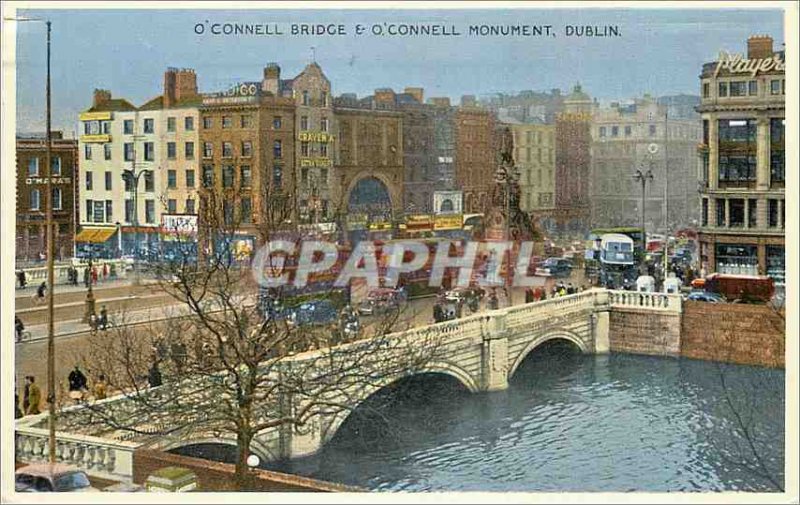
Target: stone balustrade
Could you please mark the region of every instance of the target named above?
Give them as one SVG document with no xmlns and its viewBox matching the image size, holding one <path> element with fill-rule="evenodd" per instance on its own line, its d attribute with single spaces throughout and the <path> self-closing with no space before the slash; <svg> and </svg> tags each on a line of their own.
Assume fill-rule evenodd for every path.
<svg viewBox="0 0 800 505">
<path fill-rule="evenodd" d="M 26 268 L 23 269 L 26 275 L 26 282 L 31 286 L 47 279 L 47 268 L 43 265 L 42 267 Z M 126 275 L 126 262 L 117 260 L 95 260 L 92 265 L 102 270 L 102 264 L 116 265 L 116 274 L 118 278 L 124 278 Z M 54 266 L 54 284 L 68 284 L 68 271 L 71 265 L 64 264 Z M 75 266 L 78 271 L 78 282 L 82 284 L 83 280 L 84 270 L 89 267 L 85 262 Z"/>
<path fill-rule="evenodd" d="M 133 452 L 140 444 L 97 437 L 60 432 L 56 432 L 56 462 L 77 466 L 91 476 L 108 479 L 120 480 L 128 480 L 132 479 L 133 463 Z M 16 460 L 23 463 L 36 463 L 49 461 L 49 433 L 47 429 L 38 428 L 19 423 L 16 428 L 15 445 Z"/>
<path fill-rule="evenodd" d="M 649 292 L 641 292 L 617 290 L 608 290 L 610 306 L 615 309 L 622 308 L 645 309 L 650 310 L 676 312 L 680 313 L 682 309 L 682 297 L 678 294 L 672 294 Z"/>
</svg>

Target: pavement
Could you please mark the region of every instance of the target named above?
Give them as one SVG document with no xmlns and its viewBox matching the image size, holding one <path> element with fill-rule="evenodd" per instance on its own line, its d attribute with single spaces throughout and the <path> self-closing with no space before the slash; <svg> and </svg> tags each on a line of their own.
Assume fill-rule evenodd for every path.
<svg viewBox="0 0 800 505">
<path fill-rule="evenodd" d="M 118 279 L 99 280 L 98 283 L 93 285 L 93 290 L 108 289 L 124 287 L 130 287 L 134 285 L 131 278 L 126 277 Z M 54 286 L 54 290 L 55 294 L 81 292 L 85 292 L 87 289 L 83 282 L 79 282 L 77 286 L 66 284 L 58 284 Z M 20 288 L 18 284 L 15 285 L 15 296 L 18 298 L 30 297 L 35 293 L 40 283 L 35 283 L 29 282 L 25 288 Z M 142 278 L 140 284 L 145 285 L 157 284 L 158 280 Z"/>
</svg>

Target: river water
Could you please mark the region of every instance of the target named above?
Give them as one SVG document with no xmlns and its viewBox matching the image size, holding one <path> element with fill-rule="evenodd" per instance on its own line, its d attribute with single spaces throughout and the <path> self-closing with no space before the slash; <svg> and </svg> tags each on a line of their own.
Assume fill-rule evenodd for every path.
<svg viewBox="0 0 800 505">
<path fill-rule="evenodd" d="M 471 395 L 454 379 L 439 375 L 422 375 L 403 381 L 373 396 L 347 419 L 335 437 L 316 456 L 281 464 L 271 464 L 271 468 L 382 491 L 569 491 L 573 492 L 777 490 L 783 485 L 784 439 L 784 371 L 697 361 L 615 354 L 600 356 L 574 354 L 556 344 L 539 349 L 525 360 L 506 391 Z"/>
</svg>

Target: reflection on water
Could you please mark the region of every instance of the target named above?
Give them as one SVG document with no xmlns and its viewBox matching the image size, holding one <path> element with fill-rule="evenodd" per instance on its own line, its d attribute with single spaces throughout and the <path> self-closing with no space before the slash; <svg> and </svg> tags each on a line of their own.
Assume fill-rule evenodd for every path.
<svg viewBox="0 0 800 505">
<path fill-rule="evenodd" d="M 469 394 L 456 380 L 439 374 L 410 378 L 376 394 L 348 418 L 332 441 L 315 457 L 270 466 L 277 469 L 378 490 L 553 491 L 664 491 L 777 490 L 772 481 L 783 486 L 784 407 L 782 371 L 682 360 L 623 355 L 596 356 L 573 354 L 555 345 L 532 354 L 515 374 L 508 390 L 489 394 Z M 749 449 L 740 427 L 744 425 L 761 461 Z"/>
</svg>

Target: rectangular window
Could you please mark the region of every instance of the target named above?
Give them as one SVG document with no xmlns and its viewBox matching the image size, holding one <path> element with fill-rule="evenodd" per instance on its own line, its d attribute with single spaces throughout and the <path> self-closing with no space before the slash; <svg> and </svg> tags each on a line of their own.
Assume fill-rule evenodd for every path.
<svg viewBox="0 0 800 505">
<path fill-rule="evenodd" d="M 211 129 L 213 126 L 213 118 L 209 117 L 204 117 L 203 120 L 203 128 L 206 129 Z"/>
<path fill-rule="evenodd" d="M 94 201 L 93 216 L 93 221 L 100 223 L 105 221 L 105 201 Z"/>
<path fill-rule="evenodd" d="M 176 118 L 174 117 L 168 117 L 167 120 L 167 131 L 170 132 L 175 132 L 176 130 Z"/>
<path fill-rule="evenodd" d="M 150 118 L 145 118 L 143 122 L 143 130 L 145 134 L 149 134 L 154 133 L 154 119 Z"/>
<path fill-rule="evenodd" d="M 611 136 L 613 137 L 617 137 L 619 133 L 619 129 L 618 126 L 612 126 L 611 129 Z"/>
<path fill-rule="evenodd" d="M 708 221 L 709 201 L 707 198 L 703 198 L 702 201 L 702 209 L 701 226 L 708 226 Z"/>
<path fill-rule="evenodd" d="M 599 137 L 606 137 L 606 127 L 600 127 L 599 130 Z"/>
<path fill-rule="evenodd" d="M 168 189 L 175 189 L 177 186 L 177 174 L 176 170 L 168 170 L 167 173 L 167 185 Z"/>
<path fill-rule="evenodd" d="M 185 173 L 185 177 L 186 185 L 187 188 L 193 188 L 195 185 L 195 170 L 191 169 L 187 169 Z"/>
<path fill-rule="evenodd" d="M 145 200 L 145 223 L 151 224 L 155 223 L 155 201 L 150 199 Z"/>
<path fill-rule="evenodd" d="M 89 171 L 85 172 L 85 189 L 90 192 L 93 188 L 93 173 Z"/>
<path fill-rule="evenodd" d="M 252 155 L 252 142 L 250 141 L 244 141 L 241 145 L 241 149 L 242 157 L 251 157 Z"/>
<path fill-rule="evenodd" d="M 721 227 L 725 227 L 725 200 L 718 198 L 716 201 L 716 226 Z"/>
<path fill-rule="evenodd" d="M 781 85 L 780 80 L 771 80 L 770 83 L 770 94 L 773 95 L 779 95 L 781 90 Z"/>
<path fill-rule="evenodd" d="M 772 183 L 781 183 L 785 182 L 785 120 L 782 118 L 770 118 L 770 174 Z"/>
<path fill-rule="evenodd" d="M 105 190 L 107 191 L 111 191 L 112 189 L 112 172 L 107 170 L 104 174 Z"/>
<path fill-rule="evenodd" d="M 87 160 L 91 160 L 92 158 L 92 152 L 91 145 L 87 144 L 84 147 L 84 159 Z"/>
<path fill-rule="evenodd" d="M 123 173 L 124 189 L 125 192 L 130 192 L 134 190 L 133 178 L 128 175 L 129 174 Z"/>
<path fill-rule="evenodd" d="M 309 129 L 309 124 L 308 117 L 306 116 L 301 116 L 300 121 L 300 129 L 304 131 Z"/>
<path fill-rule="evenodd" d="M 61 176 L 61 158 L 56 156 L 56 157 L 51 158 L 51 171 L 50 175 L 52 176 L 59 177 Z"/>
<path fill-rule="evenodd" d="M 185 159 L 188 160 L 193 160 L 194 158 L 194 142 L 185 142 L 184 150 L 185 152 Z"/>
<path fill-rule="evenodd" d="M 125 223 L 132 223 L 134 219 L 133 218 L 134 213 L 133 212 L 134 207 L 133 204 L 134 203 L 132 199 L 126 199 L 124 203 Z"/>
<path fill-rule="evenodd" d="M 214 169 L 212 165 L 203 165 L 202 172 L 203 178 L 203 185 L 205 188 L 209 188 L 213 187 L 214 183 Z"/>
<path fill-rule="evenodd" d="M 240 186 L 243 188 L 247 188 L 251 187 L 252 183 L 252 179 L 251 170 L 250 166 L 240 166 Z"/>
<path fill-rule="evenodd" d="M 39 173 L 39 158 L 35 157 L 29 159 L 28 166 L 28 177 L 38 177 Z"/>
<path fill-rule="evenodd" d="M 301 141 L 301 156 L 308 157 L 309 155 L 309 142 L 305 141 Z"/>
<path fill-rule="evenodd" d="M 111 200 L 106 200 L 105 203 L 105 221 L 108 222 L 113 222 L 113 201 Z"/>
<path fill-rule="evenodd" d="M 233 206 L 230 201 L 224 199 L 223 204 L 223 214 L 224 224 L 229 226 L 233 224 L 234 216 L 234 210 Z"/>
<path fill-rule="evenodd" d="M 703 120 L 702 125 L 702 136 L 703 144 L 707 146 L 709 143 L 709 120 Z"/>
<path fill-rule="evenodd" d="M 248 115 L 242 115 L 241 118 L 241 128 L 251 128 L 252 126 L 252 116 Z"/>
<path fill-rule="evenodd" d="M 213 158 L 213 143 L 209 142 L 204 142 L 203 145 L 203 158 L 209 159 L 208 158 Z"/>
<path fill-rule="evenodd" d="M 744 227 L 745 221 L 745 199 L 729 199 L 729 223 L 730 227 Z"/>
<path fill-rule="evenodd" d="M 758 92 L 758 81 L 754 80 L 750 80 L 748 84 L 748 94 L 751 96 L 757 96 Z"/>
<path fill-rule="evenodd" d="M 328 94 L 326 91 L 322 91 L 321 94 L 321 103 L 323 107 L 327 107 L 328 105 Z"/>
<path fill-rule="evenodd" d="M 194 118 L 192 117 L 185 117 L 184 120 L 184 127 L 185 131 L 194 131 Z"/>
<path fill-rule="evenodd" d="M 649 134 L 651 137 L 656 136 L 657 132 L 657 128 L 656 125 L 651 125 L 653 124 L 649 125 Z"/>
<path fill-rule="evenodd" d="M 154 192 L 154 174 L 152 170 L 148 170 L 144 172 L 145 188 L 145 192 Z"/>
<path fill-rule="evenodd" d="M 232 188 L 234 184 L 234 167 L 231 165 L 224 165 L 222 171 L 222 178 L 223 176 L 222 182 L 224 188 Z"/>
<path fill-rule="evenodd" d="M 779 220 L 778 218 L 778 214 L 779 200 L 775 199 L 768 199 L 768 225 L 770 228 L 774 228 L 778 227 Z"/>
<path fill-rule="evenodd" d="M 112 158 L 112 151 L 111 144 L 104 144 L 104 159 L 107 160 L 111 160 Z"/>
<path fill-rule="evenodd" d="M 320 171 L 320 182 L 323 184 L 327 184 L 328 178 L 328 169 L 323 167 Z"/>
<path fill-rule="evenodd" d="M 320 127 L 321 131 L 326 132 L 328 132 L 329 126 L 329 122 L 327 118 L 323 117 L 321 120 Z"/>
<path fill-rule="evenodd" d="M 223 142 L 222 145 L 222 157 L 225 158 L 229 158 L 233 157 L 233 150 L 232 143 L 230 142 Z"/>
<path fill-rule="evenodd" d="M 145 142 L 144 145 L 144 160 L 147 161 L 154 161 L 155 157 L 154 148 L 154 143 L 152 142 Z"/>
<path fill-rule="evenodd" d="M 283 158 L 282 157 L 282 141 L 278 140 L 274 142 L 273 149 L 273 157 L 277 159 Z"/>
<path fill-rule="evenodd" d="M 718 87 L 718 97 L 727 97 L 728 93 L 728 86 L 726 82 L 719 82 Z"/>
<path fill-rule="evenodd" d="M 280 189 L 282 186 L 282 170 L 280 166 L 273 166 L 273 187 L 276 189 Z"/>
<path fill-rule="evenodd" d="M 39 211 L 41 206 L 40 195 L 40 191 L 37 189 L 32 189 L 29 196 L 30 206 L 30 210 L 35 211 Z"/>
<path fill-rule="evenodd" d="M 328 157 L 328 144 L 326 143 L 321 143 L 320 146 L 320 156 L 326 158 Z"/>
<path fill-rule="evenodd" d="M 632 127 L 630 126 L 625 126 L 624 129 L 624 133 L 626 137 L 628 137 L 632 135 Z"/>
<path fill-rule="evenodd" d="M 309 169 L 307 168 L 302 168 L 301 171 L 301 181 L 304 185 L 308 183 L 309 175 Z"/>
<path fill-rule="evenodd" d="M 758 200 L 756 199 L 749 199 L 748 204 L 748 219 L 747 226 L 752 228 L 758 226 L 757 218 Z"/>
<path fill-rule="evenodd" d="M 280 116 L 276 116 L 274 117 L 273 118 L 273 129 L 281 129 L 282 125 L 282 119 Z"/>
<path fill-rule="evenodd" d="M 129 135 L 133 134 L 134 121 L 132 120 L 124 120 L 123 123 L 123 128 L 124 134 Z"/>
<path fill-rule="evenodd" d="M 177 154 L 176 151 L 176 143 L 174 142 L 167 142 L 167 158 L 170 159 L 176 159 Z"/>
<path fill-rule="evenodd" d="M 702 88 L 702 94 L 703 98 L 708 98 L 710 95 L 710 84 L 706 82 L 707 83 L 703 83 Z"/>
<path fill-rule="evenodd" d="M 195 200 L 191 198 L 187 198 L 185 202 L 185 213 L 188 214 L 194 214 L 195 212 Z"/>
<path fill-rule="evenodd" d="M 252 222 L 252 202 L 251 198 L 247 197 L 243 197 L 241 200 L 241 223 L 248 224 Z"/>
<path fill-rule="evenodd" d="M 94 210 L 93 200 L 86 200 L 85 203 L 85 219 L 88 223 L 93 221 L 93 208 Z"/>
<path fill-rule="evenodd" d="M 230 116 L 223 116 L 222 119 L 222 128 L 225 129 L 231 128 L 232 124 L 232 120 Z"/>
<path fill-rule="evenodd" d="M 134 161 L 134 144 L 132 143 L 125 143 L 124 146 L 124 161 Z"/>
<path fill-rule="evenodd" d="M 742 97 L 747 95 L 748 91 L 748 81 L 731 81 L 729 91 L 731 97 Z"/>
<path fill-rule="evenodd" d="M 307 106 L 310 105 L 310 99 L 309 92 L 307 91 L 303 91 L 302 94 L 302 104 L 303 106 Z"/>
<path fill-rule="evenodd" d="M 167 212 L 170 214 L 176 214 L 177 212 L 177 200 L 175 199 L 168 199 L 167 204 Z"/>
</svg>

